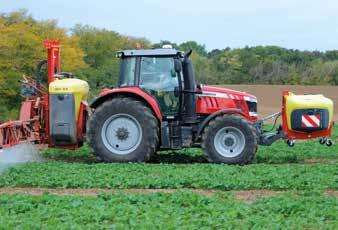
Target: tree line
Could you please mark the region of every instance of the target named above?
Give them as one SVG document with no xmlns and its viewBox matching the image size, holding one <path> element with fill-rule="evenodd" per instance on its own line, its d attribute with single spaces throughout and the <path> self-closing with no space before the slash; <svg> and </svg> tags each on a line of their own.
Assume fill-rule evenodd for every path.
<svg viewBox="0 0 338 230">
<path fill-rule="evenodd" d="M 32 75 L 36 64 L 46 58 L 46 53 L 42 45 L 44 38 L 56 38 L 62 41 L 62 70 L 72 72 L 78 77 L 88 81 L 94 94 L 101 88 L 116 85 L 119 71 L 119 60 L 115 57 L 116 51 L 135 48 L 136 41 L 144 48 L 156 48 L 161 47 L 165 44 L 170 44 L 177 49 L 184 51 L 193 50 L 192 59 L 197 80 L 206 84 L 291 84 L 314 85 L 338 85 L 338 49 L 324 52 L 316 51 L 303 51 L 275 46 L 261 46 L 238 48 L 234 49 L 227 47 L 223 49 L 216 49 L 208 51 L 205 46 L 194 41 L 189 41 L 179 44 L 168 41 L 163 41 L 153 44 L 145 38 L 123 35 L 111 30 L 101 29 L 86 25 L 79 24 L 69 29 L 59 27 L 56 20 L 36 20 L 24 10 L 0 14 L 0 120 L 11 118 L 16 119 L 20 102 L 20 80 L 23 74 Z"/>
</svg>

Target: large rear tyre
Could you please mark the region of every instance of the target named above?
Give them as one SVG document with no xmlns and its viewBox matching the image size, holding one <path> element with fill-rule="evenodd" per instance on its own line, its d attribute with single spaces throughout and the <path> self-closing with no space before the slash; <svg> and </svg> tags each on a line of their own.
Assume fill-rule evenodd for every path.
<svg viewBox="0 0 338 230">
<path fill-rule="evenodd" d="M 239 116 L 233 115 L 224 115 L 218 117 L 211 121 L 205 129 L 202 138 L 202 147 L 204 151 L 204 155 L 209 162 L 219 163 L 234 164 L 246 164 L 250 163 L 253 159 L 257 149 L 257 138 L 256 133 L 253 126 L 245 119 Z"/>
<path fill-rule="evenodd" d="M 105 102 L 97 108 L 89 120 L 87 137 L 89 145 L 97 156 L 98 156 L 107 162 L 141 162 L 148 161 L 153 154 L 154 154 L 159 143 L 159 131 L 158 122 L 151 110 L 140 101 L 126 97 L 117 97 Z"/>
</svg>

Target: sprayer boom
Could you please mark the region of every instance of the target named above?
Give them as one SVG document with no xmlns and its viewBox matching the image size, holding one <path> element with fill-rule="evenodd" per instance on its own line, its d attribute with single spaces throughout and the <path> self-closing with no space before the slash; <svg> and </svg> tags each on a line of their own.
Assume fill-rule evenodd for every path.
<svg viewBox="0 0 338 230">
<path fill-rule="evenodd" d="M 41 139 L 42 129 L 44 125 L 44 121 L 43 117 L 44 111 L 44 104 L 43 99 L 46 94 L 46 88 L 41 85 L 36 81 L 32 78 L 23 75 L 22 84 L 22 95 L 25 99 L 22 103 L 20 113 L 19 120 L 15 121 L 10 121 L 0 124 L 0 149 L 5 148 L 24 143 L 31 142 L 40 143 Z"/>
</svg>

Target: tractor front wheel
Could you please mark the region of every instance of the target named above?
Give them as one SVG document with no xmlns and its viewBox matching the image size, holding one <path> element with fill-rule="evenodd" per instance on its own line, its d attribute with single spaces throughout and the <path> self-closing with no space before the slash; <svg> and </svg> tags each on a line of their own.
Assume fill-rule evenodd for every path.
<svg viewBox="0 0 338 230">
<path fill-rule="evenodd" d="M 155 152 L 159 142 L 159 131 L 157 119 L 149 108 L 140 101 L 126 97 L 117 97 L 105 102 L 96 109 L 89 121 L 88 138 L 88 142 L 94 153 L 107 162 L 140 162 L 147 161 Z"/>
<path fill-rule="evenodd" d="M 232 115 L 224 115 L 218 117 L 211 121 L 205 129 L 202 138 L 202 147 L 204 151 L 205 156 L 210 162 L 232 164 L 246 164 L 250 163 L 253 159 L 257 149 L 257 138 L 256 133 L 253 126 L 244 118 L 240 116 Z"/>
</svg>

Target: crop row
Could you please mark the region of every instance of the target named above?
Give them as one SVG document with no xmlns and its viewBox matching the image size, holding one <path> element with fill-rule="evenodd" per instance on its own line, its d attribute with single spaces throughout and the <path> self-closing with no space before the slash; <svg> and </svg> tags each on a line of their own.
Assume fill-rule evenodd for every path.
<svg viewBox="0 0 338 230">
<path fill-rule="evenodd" d="M 255 164 L 244 166 L 236 166 L 209 164 L 105 164 L 101 163 L 93 164 L 54 162 L 47 162 L 45 163 L 31 163 L 24 165 L 10 168 L 0 176 L 0 187 L 27 187 L 68 188 L 199 188 L 228 190 L 249 189 L 297 189 L 301 190 L 318 188 L 323 189 L 338 189 L 337 164 L 275 164 L 271 165 L 265 164 Z"/>
<path fill-rule="evenodd" d="M 98 198 L 88 197 L 68 196 L 64 197 L 60 196 L 45 194 L 41 196 L 19 195 L 0 195 L 0 223 L 3 229 L 17 228 L 22 229 L 34 229 L 38 228 L 49 229 L 81 229 L 86 228 L 95 229 L 109 228 L 166 229 L 187 228 L 191 229 L 204 228 L 224 228 L 231 229 L 235 228 L 248 229 L 255 228 L 278 229 L 284 228 L 295 229 L 318 229 L 322 228 L 331 229 L 335 228 L 337 213 L 337 198 L 314 193 L 302 194 L 288 193 L 272 197 L 257 199 L 251 203 L 235 200 L 231 194 L 220 194 L 210 197 L 203 196 L 189 192 L 178 192 L 171 194 L 156 193 L 152 194 L 118 194 L 112 195 L 100 194 Z"/>
</svg>

